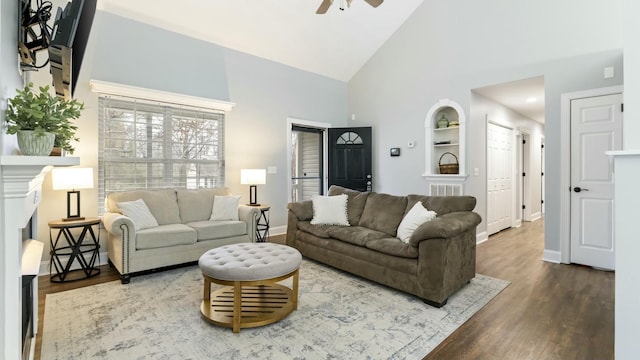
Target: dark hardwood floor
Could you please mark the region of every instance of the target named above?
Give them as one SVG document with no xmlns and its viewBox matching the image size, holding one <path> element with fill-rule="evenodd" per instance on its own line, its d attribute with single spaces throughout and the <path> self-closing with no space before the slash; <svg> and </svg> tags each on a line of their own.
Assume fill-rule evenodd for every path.
<svg viewBox="0 0 640 360">
<path fill-rule="evenodd" d="M 491 237 L 488 241 L 477 246 L 477 272 L 486 275 L 511 281 L 508 287 L 428 355 L 425 359 L 506 359 L 560 359 L 564 360 L 575 359 L 613 359 L 614 345 L 614 273 L 596 270 L 584 266 L 553 264 L 542 261 L 543 243 L 543 220 L 530 223 L 524 223 L 522 227 L 501 232 Z M 105 264 L 101 269 L 101 274 L 91 279 L 62 284 L 52 284 L 47 276 L 39 276 L 39 330 L 36 342 L 36 359 L 40 360 L 41 338 L 46 294 L 53 293 L 109 281 L 118 280 L 117 274 Z M 270 237 L 272 242 L 284 243 L 283 235 Z"/>
<path fill-rule="evenodd" d="M 589 267 L 548 263 L 541 260 L 544 246 L 543 239 L 543 220 L 530 223 L 524 223 L 522 227 L 498 233 L 477 247 L 477 272 L 486 275 L 511 281 L 508 287 L 429 354 L 425 359 L 524 359 L 601 360 L 614 359 L 614 273 L 596 270 Z"/>
</svg>

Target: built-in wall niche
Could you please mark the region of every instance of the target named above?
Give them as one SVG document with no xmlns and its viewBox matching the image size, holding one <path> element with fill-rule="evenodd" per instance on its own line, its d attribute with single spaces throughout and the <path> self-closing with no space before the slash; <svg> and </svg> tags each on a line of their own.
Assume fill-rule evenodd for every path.
<svg viewBox="0 0 640 360">
<path fill-rule="evenodd" d="M 463 183 L 466 177 L 465 155 L 466 135 L 466 118 L 463 109 L 457 102 L 447 99 L 441 99 L 430 108 L 425 119 L 425 170 L 423 175 L 428 181 L 450 183 Z M 441 168 L 440 164 L 447 165 Z M 459 165 L 456 170 L 455 164 Z"/>
</svg>

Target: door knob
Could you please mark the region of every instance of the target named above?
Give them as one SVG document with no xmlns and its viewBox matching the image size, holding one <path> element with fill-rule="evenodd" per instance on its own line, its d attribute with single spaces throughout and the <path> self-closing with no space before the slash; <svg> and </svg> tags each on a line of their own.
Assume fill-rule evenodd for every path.
<svg viewBox="0 0 640 360">
<path fill-rule="evenodd" d="M 574 187 L 573 190 L 574 192 L 578 193 L 582 191 L 589 191 L 588 189 L 579 187 Z"/>
</svg>

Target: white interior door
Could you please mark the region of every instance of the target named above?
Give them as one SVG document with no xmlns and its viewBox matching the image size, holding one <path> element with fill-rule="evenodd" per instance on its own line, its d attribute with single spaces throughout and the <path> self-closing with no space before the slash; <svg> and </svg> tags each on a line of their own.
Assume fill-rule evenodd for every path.
<svg viewBox="0 0 640 360">
<path fill-rule="evenodd" d="M 513 131 L 498 125 L 487 123 L 487 181 L 488 197 L 487 226 L 488 236 L 506 228 L 511 227 L 512 221 L 512 197 L 513 149 L 512 145 Z"/>
<path fill-rule="evenodd" d="M 571 243 L 570 256 L 571 262 L 608 269 L 615 269 L 614 236 L 614 203 L 613 164 L 605 152 L 622 149 L 622 94 L 609 95 L 571 100 Z"/>
</svg>

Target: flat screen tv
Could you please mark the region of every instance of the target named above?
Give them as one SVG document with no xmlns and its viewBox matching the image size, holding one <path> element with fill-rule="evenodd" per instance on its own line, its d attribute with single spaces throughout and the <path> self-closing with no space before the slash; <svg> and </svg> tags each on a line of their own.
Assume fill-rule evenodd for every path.
<svg viewBox="0 0 640 360">
<path fill-rule="evenodd" d="M 50 44 L 48 48 L 50 69 L 52 75 L 54 88 L 57 95 L 68 99 L 73 97 L 81 65 L 95 13 L 97 0 L 73 0 L 68 2 L 64 9 L 58 8 L 53 27 Z"/>
</svg>

